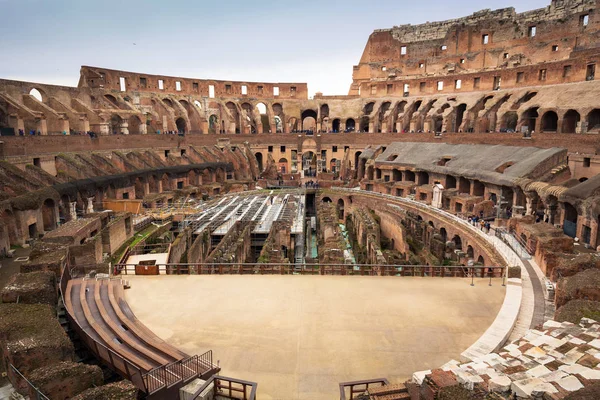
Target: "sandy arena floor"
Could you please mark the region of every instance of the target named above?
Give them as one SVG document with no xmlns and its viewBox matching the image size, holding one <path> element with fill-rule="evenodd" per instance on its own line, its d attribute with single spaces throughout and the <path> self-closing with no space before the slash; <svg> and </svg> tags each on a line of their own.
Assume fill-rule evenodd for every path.
<svg viewBox="0 0 600 400">
<path fill-rule="evenodd" d="M 502 304 L 505 291 L 498 278 L 490 288 L 487 280 L 476 280 L 473 288 L 467 279 L 440 278 L 302 276 L 195 276 L 127 277 L 133 287 L 126 291 L 126 298 L 138 318 L 159 336 L 191 355 L 213 349 L 213 359 L 221 361 L 222 375 L 258 382 L 258 399 L 299 399 L 314 400 L 339 398 L 338 383 L 344 381 L 386 377 L 392 382 L 403 382 L 415 371 L 437 367 L 460 354 L 480 337 L 493 321 Z"/>
</svg>

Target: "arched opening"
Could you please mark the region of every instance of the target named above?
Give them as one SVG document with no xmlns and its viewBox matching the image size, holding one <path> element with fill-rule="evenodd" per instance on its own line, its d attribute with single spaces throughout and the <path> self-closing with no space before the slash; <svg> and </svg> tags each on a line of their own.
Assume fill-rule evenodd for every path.
<svg viewBox="0 0 600 400">
<path fill-rule="evenodd" d="M 228 129 L 226 131 L 229 133 L 233 133 L 238 134 L 240 133 L 239 120 L 239 114 L 236 105 L 232 102 L 227 102 L 226 105 L 230 118 L 229 125 Z"/>
<path fill-rule="evenodd" d="M 473 183 L 473 195 L 476 196 L 484 196 L 485 189 L 485 185 L 480 181 L 478 180 L 474 180 Z"/>
<path fill-rule="evenodd" d="M 373 111 L 375 103 L 374 102 L 370 102 L 366 104 L 363 110 L 363 113 L 367 116 L 369 116 Z"/>
<path fill-rule="evenodd" d="M 453 236 L 452 241 L 455 245 L 455 249 L 460 250 L 462 250 L 462 240 L 459 235 L 454 235 L 454 238 Z"/>
<path fill-rule="evenodd" d="M 332 125 L 331 129 L 333 133 L 338 133 L 340 129 L 340 119 L 335 119 L 332 121 Z"/>
<path fill-rule="evenodd" d="M 458 106 L 456 110 L 456 114 L 455 125 L 453 130 L 454 132 L 458 132 L 461 128 L 464 118 L 464 114 L 466 110 L 467 104 L 463 103 Z"/>
<path fill-rule="evenodd" d="M 429 221 L 428 224 L 430 227 L 435 228 L 435 226 L 433 222 L 434 221 Z"/>
<path fill-rule="evenodd" d="M 313 151 L 309 151 L 302 154 L 302 165 L 304 173 L 304 176 L 311 177 L 316 176 L 316 172 L 317 162 L 316 155 Z"/>
<path fill-rule="evenodd" d="M 115 114 L 111 118 L 110 123 L 111 129 L 111 133 L 114 134 L 121 133 L 121 128 L 123 121 L 123 120 L 120 116 Z"/>
<path fill-rule="evenodd" d="M 446 181 L 446 189 L 455 189 L 456 187 L 456 179 L 454 176 L 448 175 L 447 174 Z"/>
<path fill-rule="evenodd" d="M 575 110 L 568 110 L 565 114 L 563 118 L 562 133 L 575 133 L 578 125 L 580 121 L 580 114 Z"/>
<path fill-rule="evenodd" d="M 142 123 L 139 117 L 135 115 L 132 115 L 128 120 L 128 129 L 130 134 L 141 134 L 143 133 L 141 129 L 142 125 Z"/>
<path fill-rule="evenodd" d="M 358 151 L 355 153 L 354 160 L 354 169 L 357 170 L 359 169 L 359 159 L 362 152 Z"/>
<path fill-rule="evenodd" d="M 332 203 L 332 202 L 331 198 L 327 197 L 323 197 L 322 200 L 323 203 Z"/>
<path fill-rule="evenodd" d="M 257 110 L 260 116 L 260 120 L 262 125 L 262 133 L 269 133 L 271 128 L 269 118 L 267 112 L 267 106 L 263 103 L 259 103 L 255 105 Z"/>
<path fill-rule="evenodd" d="M 588 179 L 587 177 L 583 177 L 579 179 L 579 182 L 582 183 L 588 180 Z"/>
<path fill-rule="evenodd" d="M 467 257 L 470 259 L 474 259 L 474 251 L 472 246 L 470 244 L 467 248 Z"/>
<path fill-rule="evenodd" d="M 164 191 L 168 191 L 172 189 L 171 186 L 171 181 L 168 175 L 165 172 L 161 178 L 161 183 L 163 192 Z"/>
<path fill-rule="evenodd" d="M 136 178 L 134 186 L 135 186 L 135 198 L 138 199 L 143 199 L 145 194 L 144 186 L 145 186 L 141 179 L 139 177 L 137 178 Z"/>
<path fill-rule="evenodd" d="M 43 225 L 44 231 L 48 232 L 56 228 L 56 208 L 55 203 L 53 199 L 46 199 L 43 204 L 42 209 L 42 213 Z"/>
<path fill-rule="evenodd" d="M 509 133 L 513 133 L 516 131 L 518 122 L 518 117 L 517 113 L 513 111 L 508 111 L 510 112 L 505 113 L 503 117 L 502 118 L 502 127 L 504 131 Z"/>
<path fill-rule="evenodd" d="M 159 193 L 159 188 L 157 178 L 156 180 L 155 176 L 152 175 L 148 177 L 149 192 L 152 193 Z"/>
<path fill-rule="evenodd" d="M 445 244 L 447 241 L 447 233 L 446 229 L 442 227 L 440 230 L 440 235 L 442 239 L 442 240 Z"/>
<path fill-rule="evenodd" d="M 533 107 L 535 108 L 531 108 L 524 112 L 522 118 L 522 122 L 523 126 L 527 128 L 528 132 L 534 132 L 535 130 L 536 123 L 539 116 L 538 111 L 538 107 Z"/>
<path fill-rule="evenodd" d="M 194 105 L 200 109 L 202 109 L 202 105 L 198 100 L 194 100 Z"/>
<path fill-rule="evenodd" d="M 481 266 L 485 265 L 485 261 L 483 256 L 480 255 L 477 260 L 476 264 Z"/>
<path fill-rule="evenodd" d="M 337 203 L 337 207 L 338 219 L 343 220 L 344 220 L 344 203 L 343 199 L 339 199 Z"/>
<path fill-rule="evenodd" d="M 402 171 L 395 169 L 393 169 L 392 176 L 394 182 L 399 182 L 403 180 L 402 175 Z"/>
<path fill-rule="evenodd" d="M 360 127 L 359 131 L 362 132 L 369 132 L 369 130 L 370 118 L 367 116 L 365 116 L 361 118 Z"/>
<path fill-rule="evenodd" d="M 173 108 L 173 104 L 171 100 L 167 98 L 163 98 L 162 100 L 164 104 L 171 108 Z"/>
<path fill-rule="evenodd" d="M 293 117 L 290 117 L 288 121 L 289 131 L 293 133 L 294 133 L 298 131 L 298 122 L 297 118 Z"/>
<path fill-rule="evenodd" d="M 541 131 L 544 132 L 555 132 L 557 131 L 558 121 L 558 116 L 556 112 L 552 111 L 547 111 L 542 117 L 542 122 Z"/>
<path fill-rule="evenodd" d="M 435 116 L 433 119 L 433 124 L 434 132 L 438 132 L 438 133 L 442 132 L 443 128 L 443 118 L 440 116 Z"/>
<path fill-rule="evenodd" d="M 405 181 L 415 182 L 415 174 L 413 171 L 407 170 L 404 173 Z"/>
<path fill-rule="evenodd" d="M 215 172 L 215 176 L 216 182 L 223 183 L 226 179 L 225 171 L 221 168 L 217 168 Z"/>
<path fill-rule="evenodd" d="M 587 119 L 588 125 L 588 129 L 587 127 L 588 132 L 600 132 L 600 109 L 593 109 L 588 115 Z"/>
<path fill-rule="evenodd" d="M 263 169 L 263 157 L 262 153 L 258 152 L 254 154 L 255 155 L 257 162 L 259 173 L 262 173 Z"/>
<path fill-rule="evenodd" d="M 301 115 L 302 123 L 302 131 L 313 132 L 316 130 L 317 114 L 317 112 L 309 109 L 310 110 L 304 110 Z"/>
<path fill-rule="evenodd" d="M 282 133 L 283 131 L 283 124 L 282 119 L 278 116 L 276 116 L 274 117 L 276 129 L 276 133 Z"/>
<path fill-rule="evenodd" d="M 564 210 L 565 214 L 564 217 L 563 230 L 565 234 L 569 236 L 574 238 L 576 236 L 578 215 L 576 208 L 571 204 L 565 201 L 564 206 Z"/>
<path fill-rule="evenodd" d="M 373 166 L 369 166 L 367 169 L 367 180 L 374 180 L 374 168 Z"/>
<path fill-rule="evenodd" d="M 279 162 L 279 172 L 282 174 L 286 174 L 288 170 L 288 160 L 285 158 L 280 158 L 278 164 Z"/>
<path fill-rule="evenodd" d="M 211 114 L 209 118 L 209 133 L 214 134 L 216 134 L 219 127 L 218 116 L 214 114 Z"/>
<path fill-rule="evenodd" d="M 356 124 L 354 119 L 350 118 L 346 120 L 346 127 L 345 131 L 348 132 L 354 132 L 356 129 Z"/>
<path fill-rule="evenodd" d="M 321 104 L 320 110 L 321 118 L 324 119 L 329 117 L 329 107 L 327 104 L 323 104 L 322 106 Z"/>
<path fill-rule="evenodd" d="M 42 94 L 38 89 L 34 88 L 32 88 L 29 93 L 29 94 L 40 102 L 43 102 L 43 98 Z"/>
<path fill-rule="evenodd" d="M 187 130 L 187 124 L 185 120 L 185 119 L 181 118 L 181 117 L 176 120 L 176 124 L 178 132 L 178 133 L 183 134 L 185 134 Z"/>
</svg>

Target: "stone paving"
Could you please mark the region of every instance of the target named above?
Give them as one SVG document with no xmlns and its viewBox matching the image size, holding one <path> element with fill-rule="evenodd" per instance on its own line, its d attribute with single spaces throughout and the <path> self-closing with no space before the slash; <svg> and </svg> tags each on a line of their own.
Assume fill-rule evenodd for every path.
<svg viewBox="0 0 600 400">
<path fill-rule="evenodd" d="M 561 400 L 571 393 L 589 385 L 600 378 L 600 323 L 589 319 L 583 319 L 578 326 L 568 322 L 560 323 L 551 320 L 544 323 L 542 330 L 531 329 L 521 338 L 507 345 L 499 351 L 465 363 L 453 360 L 447 363 L 439 370 L 418 372 L 413 375 L 412 383 L 420 386 L 428 385 L 428 377 L 450 372 L 455 379 L 446 379 L 448 386 L 459 384 L 468 390 L 500 393 L 505 398 L 543 398 L 547 400 Z"/>
</svg>

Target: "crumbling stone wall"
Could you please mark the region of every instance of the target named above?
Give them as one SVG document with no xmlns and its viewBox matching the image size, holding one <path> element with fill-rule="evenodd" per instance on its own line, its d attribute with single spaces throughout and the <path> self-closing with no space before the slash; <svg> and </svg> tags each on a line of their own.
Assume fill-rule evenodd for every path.
<svg viewBox="0 0 600 400">
<path fill-rule="evenodd" d="M 13 303 L 38 304 L 47 304 L 54 308 L 58 301 L 56 281 L 56 275 L 50 271 L 38 271 L 26 274 L 20 273 L 13 275 L 7 285 L 3 288 L 1 293 L 2 303 Z"/>
<path fill-rule="evenodd" d="M 59 363 L 48 365 L 34 370 L 28 377 L 31 383 L 50 399 L 62 400 L 69 399 L 86 390 L 101 385 L 104 381 L 102 370 L 98 366 L 72 362 L 59 362 Z M 30 397 L 35 399 L 35 393 L 29 392 Z"/>
</svg>

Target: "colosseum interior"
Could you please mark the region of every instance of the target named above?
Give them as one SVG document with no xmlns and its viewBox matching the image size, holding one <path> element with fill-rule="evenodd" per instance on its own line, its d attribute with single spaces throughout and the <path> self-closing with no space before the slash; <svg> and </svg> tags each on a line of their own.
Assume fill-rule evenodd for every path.
<svg viewBox="0 0 600 400">
<path fill-rule="evenodd" d="M 596 0 L 553 0 L 545 8 L 519 13 L 513 8 L 480 11 L 463 18 L 373 31 L 358 64 L 352 67 L 352 83 L 346 96 L 309 95 L 307 83 L 274 83 L 182 78 L 82 65 L 77 88 L 0 79 L 0 348 L 2 352 L 0 398 L 21 399 L 348 399 L 377 400 L 490 399 L 600 399 L 600 114 L 600 82 L 594 78 L 600 54 L 600 9 Z"/>
</svg>

